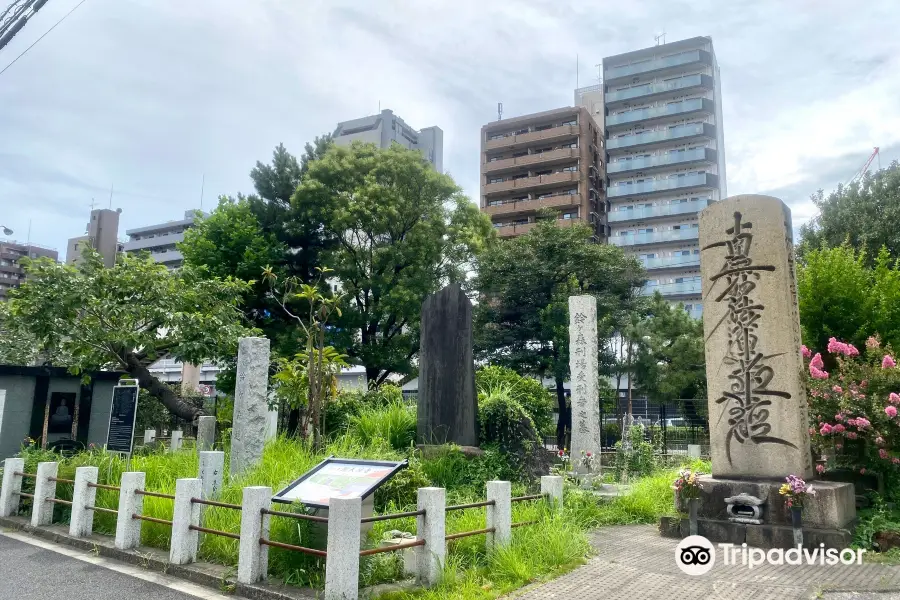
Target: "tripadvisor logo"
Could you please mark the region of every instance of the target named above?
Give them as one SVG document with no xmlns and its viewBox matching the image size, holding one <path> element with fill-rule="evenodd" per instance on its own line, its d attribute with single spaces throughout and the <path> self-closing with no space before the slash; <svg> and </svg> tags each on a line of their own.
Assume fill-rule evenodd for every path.
<svg viewBox="0 0 900 600">
<path fill-rule="evenodd" d="M 742 565 L 750 569 L 765 564 L 776 565 L 810 565 L 833 566 L 839 563 L 846 565 L 862 564 L 862 556 L 867 550 L 846 548 L 841 550 L 834 548 L 825 548 L 824 544 L 811 548 L 796 547 L 787 549 L 775 548 L 767 550 L 751 547 L 744 543 L 739 545 L 728 543 L 716 544 L 725 566 Z M 702 536 L 696 535 L 683 538 L 676 548 L 676 564 L 685 573 L 693 576 L 705 574 L 711 570 L 716 560 L 716 549 L 708 539 Z"/>
</svg>

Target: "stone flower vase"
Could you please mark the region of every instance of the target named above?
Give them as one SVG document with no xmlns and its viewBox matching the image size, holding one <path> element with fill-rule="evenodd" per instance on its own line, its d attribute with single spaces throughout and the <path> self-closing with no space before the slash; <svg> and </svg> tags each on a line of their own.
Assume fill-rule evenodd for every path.
<svg viewBox="0 0 900 600">
<path fill-rule="evenodd" d="M 794 546 L 803 546 L 802 515 L 802 506 L 791 506 L 790 508 L 793 533 Z"/>
<path fill-rule="evenodd" d="M 691 498 L 687 500 L 689 517 L 689 531 L 690 535 L 698 535 L 698 511 L 700 504 L 700 498 Z"/>
</svg>

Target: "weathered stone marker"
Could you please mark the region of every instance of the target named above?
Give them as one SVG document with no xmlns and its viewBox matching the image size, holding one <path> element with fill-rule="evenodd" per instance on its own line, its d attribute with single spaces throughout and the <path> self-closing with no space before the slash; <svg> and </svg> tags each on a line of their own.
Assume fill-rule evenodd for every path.
<svg viewBox="0 0 900 600">
<path fill-rule="evenodd" d="M 419 395 L 417 409 L 417 442 L 424 444 L 456 443 L 462 446 L 477 446 L 477 398 L 475 388 L 473 349 L 472 306 L 458 284 L 452 284 L 427 297 L 422 307 L 421 328 Z"/>
<path fill-rule="evenodd" d="M 270 349 L 270 342 L 267 338 L 249 337 L 240 339 L 239 343 L 230 464 L 230 475 L 237 475 L 259 462 L 263 452 L 268 415 L 267 390 Z"/>
<path fill-rule="evenodd" d="M 569 297 L 569 319 L 571 394 L 571 456 L 577 470 L 585 471 L 577 465 L 581 459 L 581 452 L 591 452 L 594 456 L 598 456 L 600 445 L 598 389 L 598 350 L 596 304 L 596 297 L 588 295 Z"/>
<path fill-rule="evenodd" d="M 801 373 L 803 369 L 792 238 L 790 209 L 778 199 L 764 196 L 737 196 L 708 206 L 700 215 L 701 268 L 703 291 L 712 468 L 715 477 L 764 477 L 783 478 L 790 473 L 809 479 L 813 473 L 808 430 L 807 403 Z"/>
<path fill-rule="evenodd" d="M 797 475 L 809 481 L 813 477 L 805 389 L 801 379 L 802 361 L 790 210 L 778 198 L 745 194 L 714 203 L 700 213 L 701 272 L 703 281 L 703 308 L 712 467 L 713 474 L 700 477 L 699 534 L 714 542 L 727 542 L 767 548 L 790 548 L 795 546 L 790 512 L 778 490 L 789 474 Z M 853 484 L 814 481 L 814 493 L 804 502 L 805 547 L 846 548 L 852 541 L 851 525 L 855 517 Z M 662 517 L 660 527 L 662 534 L 680 538 L 689 534 L 688 520 Z"/>
<path fill-rule="evenodd" d="M 200 416 L 198 420 L 197 435 L 197 448 L 198 452 L 213 450 L 215 441 L 216 423 L 216 416 Z"/>
</svg>

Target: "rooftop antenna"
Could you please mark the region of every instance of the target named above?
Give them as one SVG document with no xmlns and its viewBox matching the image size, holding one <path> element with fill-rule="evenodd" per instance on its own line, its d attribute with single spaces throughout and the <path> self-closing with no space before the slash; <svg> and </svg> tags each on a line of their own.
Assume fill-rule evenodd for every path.
<svg viewBox="0 0 900 600">
<path fill-rule="evenodd" d="M 579 57 L 577 53 L 576 55 L 576 89 L 580 88 L 579 87 Z"/>
<path fill-rule="evenodd" d="M 665 41 L 666 33 L 664 30 L 663 32 L 659 34 L 654 36 L 655 42 L 656 40 L 656 45 L 659 46 L 660 44 L 660 40 L 662 40 L 662 44 L 663 44 L 667 43 Z"/>
<path fill-rule="evenodd" d="M 497 109 L 498 121 L 502 120 L 502 115 L 503 107 L 502 102 L 498 102 Z"/>
<path fill-rule="evenodd" d="M 90 205 L 91 210 L 93 211 L 96 204 L 96 202 L 94 198 L 92 196 L 92 201 Z"/>
<path fill-rule="evenodd" d="M 598 84 L 602 84 L 602 63 L 600 63 L 595 65 L 596 68 L 597 66 L 598 72 Z"/>
<path fill-rule="evenodd" d="M 205 184 L 205 174 L 202 174 L 201 190 L 200 197 L 200 210 L 202 213 L 203 205 L 203 200 Z"/>
<path fill-rule="evenodd" d="M 111 184 L 111 186 L 109 198 L 109 207 L 111 211 L 112 205 L 112 200 L 113 196 L 114 184 Z"/>
</svg>

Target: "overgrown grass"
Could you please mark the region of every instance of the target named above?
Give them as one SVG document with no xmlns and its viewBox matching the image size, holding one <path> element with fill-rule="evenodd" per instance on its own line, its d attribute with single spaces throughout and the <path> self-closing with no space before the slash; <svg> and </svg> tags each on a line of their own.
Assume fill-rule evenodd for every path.
<svg viewBox="0 0 900 600">
<path fill-rule="evenodd" d="M 409 448 L 415 439 L 417 420 L 415 408 L 396 399 L 383 406 L 365 406 L 358 415 L 351 416 L 349 423 L 349 431 L 352 436 L 366 446 L 373 444 L 379 439 L 386 440 L 394 448 L 399 450 Z"/>
</svg>

